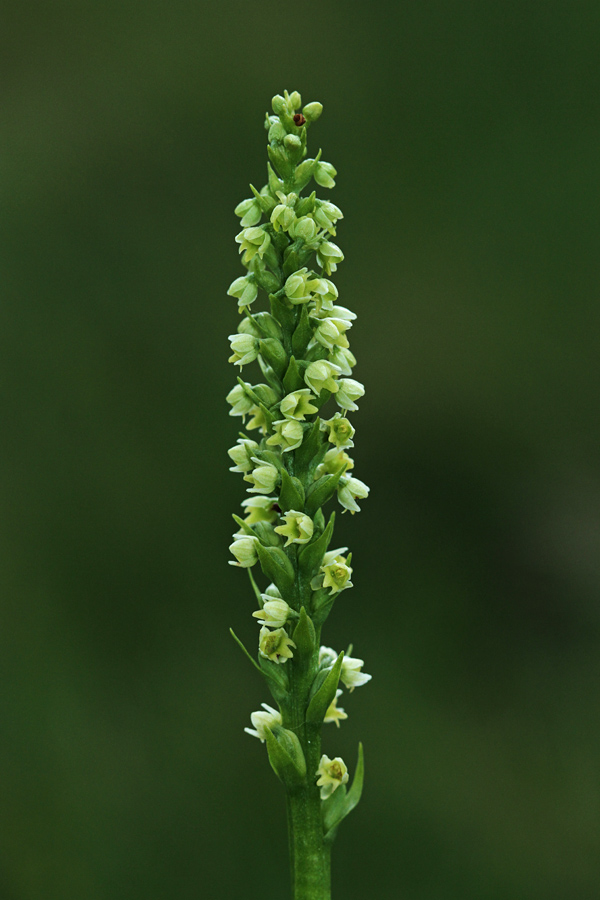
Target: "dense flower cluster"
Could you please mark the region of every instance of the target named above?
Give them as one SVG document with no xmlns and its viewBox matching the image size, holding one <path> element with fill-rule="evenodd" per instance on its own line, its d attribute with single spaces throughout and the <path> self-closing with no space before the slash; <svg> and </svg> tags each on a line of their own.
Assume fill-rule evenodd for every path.
<svg viewBox="0 0 600 900">
<path fill-rule="evenodd" d="M 356 360 L 349 347 L 349 334 L 357 316 L 339 303 L 338 289 L 331 279 L 345 255 L 334 240 L 343 213 L 334 203 L 303 192 L 312 179 L 318 187 L 333 188 L 337 170 L 318 155 L 307 158 L 307 129 L 322 113 L 322 104 L 314 102 L 302 107 L 298 92 L 272 98 L 273 115 L 266 114 L 269 162 L 267 183 L 235 207 L 242 228 L 236 238 L 246 274 L 234 280 L 227 293 L 236 300 L 241 319 L 236 333 L 229 336 L 232 364 L 242 370 L 254 363 L 262 373 L 256 384 L 240 376 L 227 397 L 231 416 L 240 417 L 245 428 L 229 452 L 233 471 L 242 474 L 249 495 L 242 504 L 244 517 L 234 517 L 239 527 L 231 545 L 232 565 L 249 569 L 258 564 L 269 584 L 261 591 L 250 575 L 259 607 L 253 614 L 260 625 L 257 661 L 279 707 L 253 713 L 251 734 L 266 742 L 272 763 L 284 781 L 292 777 L 281 760 L 289 757 L 299 773 L 306 768 L 301 728 L 347 719 L 346 711 L 338 706 L 340 681 L 351 691 L 372 677 L 361 672 L 363 661 L 318 645 L 321 628 L 337 597 L 352 586 L 351 556 L 345 547 L 329 550 L 335 516 L 326 521 L 322 508 L 335 496 L 342 509 L 354 514 L 369 493 L 367 485 L 352 474 L 354 463 L 350 456 L 355 430 L 348 417 L 364 394 L 364 386 L 352 377 Z M 343 760 L 323 756 L 307 775 L 324 800 L 349 779 Z M 260 295 L 268 299 L 268 309 L 257 310 Z M 321 411 L 330 403 L 332 407 L 323 418 Z"/>
</svg>

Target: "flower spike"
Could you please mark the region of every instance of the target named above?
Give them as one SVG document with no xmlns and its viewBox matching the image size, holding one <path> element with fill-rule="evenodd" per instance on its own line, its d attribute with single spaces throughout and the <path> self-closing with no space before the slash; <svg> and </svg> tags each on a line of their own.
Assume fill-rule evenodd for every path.
<svg viewBox="0 0 600 900">
<path fill-rule="evenodd" d="M 345 761 L 321 753 L 321 726 L 349 719 L 338 703 L 344 686 L 350 694 L 372 678 L 362 671 L 364 661 L 319 645 L 322 628 L 336 601 L 343 610 L 353 578 L 352 556 L 347 547 L 332 547 L 335 513 L 326 514 L 325 505 L 333 503 L 355 515 L 370 490 L 355 474 L 351 455 L 356 431 L 350 420 L 366 390 L 352 375 L 357 362 L 349 344 L 356 317 L 335 285 L 335 273 L 345 257 L 336 235 L 344 217 L 338 205 L 322 196 L 323 190 L 335 188 L 336 168 L 318 153 L 310 157 L 307 148 L 308 133 L 322 115 L 323 105 L 315 100 L 304 105 L 297 90 L 275 95 L 265 121 L 268 160 L 265 183 L 234 208 L 240 224 L 235 238 L 244 272 L 232 281 L 226 293 L 237 301 L 238 325 L 231 327 L 229 363 L 241 374 L 227 396 L 230 416 L 241 418 L 245 428 L 229 451 L 230 470 L 241 475 L 247 492 L 242 504 L 243 517 L 233 515 L 240 530 L 233 536 L 231 566 L 248 570 L 254 607 L 252 616 L 260 626 L 255 657 L 234 637 L 265 681 L 275 701 L 250 715 L 252 727 L 243 729 L 265 745 L 269 761 L 288 794 L 295 897 L 328 897 L 330 847 L 340 822 L 359 802 L 364 777 L 362 748 L 351 788 Z"/>
</svg>

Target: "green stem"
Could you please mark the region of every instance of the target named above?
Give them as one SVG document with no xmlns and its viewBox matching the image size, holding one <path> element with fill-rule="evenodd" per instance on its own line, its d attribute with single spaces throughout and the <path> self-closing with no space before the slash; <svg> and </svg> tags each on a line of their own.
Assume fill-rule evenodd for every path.
<svg viewBox="0 0 600 900">
<path fill-rule="evenodd" d="M 324 844 L 321 816 L 319 789 L 314 785 L 308 784 L 304 787 L 287 795 L 288 819 L 292 831 L 290 844 L 293 851 L 291 860 L 292 870 L 293 896 L 294 900 L 331 900 L 330 855 L 330 846 Z"/>
<path fill-rule="evenodd" d="M 320 728 L 308 726 L 305 719 L 309 691 L 316 670 L 316 651 L 315 658 L 306 660 L 290 660 L 290 693 L 294 701 L 283 725 L 292 729 L 298 736 L 306 762 L 306 778 L 303 784 L 287 793 L 287 804 L 291 871 L 293 891 L 293 900 L 331 900 L 331 859 L 330 844 L 324 841 L 321 807 L 320 791 L 316 784 L 316 774 L 321 758 L 321 741 Z"/>
</svg>

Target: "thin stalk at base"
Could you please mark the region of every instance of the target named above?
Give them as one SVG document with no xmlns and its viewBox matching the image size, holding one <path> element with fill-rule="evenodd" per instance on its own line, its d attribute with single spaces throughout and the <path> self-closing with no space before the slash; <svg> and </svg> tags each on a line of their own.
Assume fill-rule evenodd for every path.
<svg viewBox="0 0 600 900">
<path fill-rule="evenodd" d="M 288 794 L 287 801 L 289 814 L 288 819 L 292 828 L 292 839 L 293 847 L 292 864 L 293 900 L 331 900 L 331 887 L 330 846 L 325 844 L 323 837 L 319 791 L 316 786 L 308 786 L 296 792 Z"/>
</svg>

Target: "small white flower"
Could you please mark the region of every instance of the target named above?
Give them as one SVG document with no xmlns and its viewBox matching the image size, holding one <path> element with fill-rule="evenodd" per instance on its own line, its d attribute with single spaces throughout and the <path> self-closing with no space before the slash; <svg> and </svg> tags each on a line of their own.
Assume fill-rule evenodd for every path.
<svg viewBox="0 0 600 900">
<path fill-rule="evenodd" d="M 286 232 L 294 222 L 295 218 L 294 207 L 299 197 L 294 192 L 286 196 L 283 192 L 278 191 L 277 196 L 280 202 L 276 205 L 271 213 L 270 221 L 273 226 L 277 233 L 281 227 Z"/>
<path fill-rule="evenodd" d="M 311 244 L 317 236 L 318 228 L 314 220 L 309 216 L 303 216 L 293 222 L 289 229 L 289 234 L 294 240 L 301 239 L 306 243 Z"/>
<path fill-rule="evenodd" d="M 309 364 L 305 372 L 304 378 L 307 385 L 314 393 L 317 397 L 324 388 L 332 393 L 338 392 L 338 385 L 335 379 L 341 372 L 338 366 L 324 360 L 318 360 Z"/>
<path fill-rule="evenodd" d="M 329 312 L 325 315 L 349 322 L 354 322 L 357 318 L 357 314 L 347 308 L 342 306 L 334 305 Z"/>
<path fill-rule="evenodd" d="M 311 300 L 310 288 L 308 284 L 308 269 L 304 267 L 289 275 L 284 285 L 284 290 L 287 298 L 294 304 L 306 303 Z"/>
<path fill-rule="evenodd" d="M 335 186 L 335 182 L 334 180 L 337 172 L 333 165 L 329 163 L 319 161 L 317 164 L 314 176 L 316 183 L 324 187 L 331 188 Z"/>
<path fill-rule="evenodd" d="M 317 770 L 316 775 L 320 776 L 316 783 L 321 787 L 320 795 L 322 799 L 327 799 L 341 784 L 345 784 L 349 780 L 348 770 L 342 758 L 337 757 L 332 760 L 324 753 L 321 758 L 319 766 Z"/>
<path fill-rule="evenodd" d="M 353 571 L 352 567 L 348 565 L 346 557 L 339 555 L 330 562 L 322 564 L 320 571 L 320 575 L 322 578 L 322 587 L 330 590 L 330 595 L 337 593 L 352 587 L 351 576 Z"/>
<path fill-rule="evenodd" d="M 304 430 L 301 423 L 295 419 L 287 418 L 282 420 L 278 420 L 273 423 L 274 434 L 269 437 L 266 442 L 267 446 L 281 446 L 283 452 L 288 452 L 295 449 L 301 445 L 304 434 Z"/>
<path fill-rule="evenodd" d="M 248 397 L 242 385 L 236 384 L 227 395 L 226 400 L 232 407 L 229 413 L 230 416 L 242 416 L 243 421 L 245 421 L 245 416 L 254 409 L 254 404 L 252 399 Z"/>
<path fill-rule="evenodd" d="M 235 237 L 235 241 L 240 244 L 239 252 L 244 254 L 242 262 L 246 264 L 252 260 L 257 253 L 261 260 L 270 245 L 271 239 L 268 233 L 261 227 L 249 227 L 244 229 Z"/>
<path fill-rule="evenodd" d="M 234 466 L 230 467 L 229 471 L 245 473 L 251 471 L 254 466 L 252 459 L 252 454 L 260 448 L 255 441 L 243 438 L 239 438 L 236 445 L 228 450 L 228 454 L 235 464 Z"/>
<path fill-rule="evenodd" d="M 318 263 L 323 269 L 328 276 L 337 270 L 337 264 L 343 260 L 344 256 L 340 248 L 332 242 L 328 241 L 323 241 L 319 246 L 316 257 Z"/>
<path fill-rule="evenodd" d="M 246 512 L 245 522 L 250 525 L 263 521 L 272 523 L 278 518 L 278 514 L 274 507 L 277 503 L 277 497 L 256 496 L 245 499 L 241 504 Z"/>
<path fill-rule="evenodd" d="M 338 290 L 335 284 L 326 278 L 317 278 L 309 281 L 308 286 L 314 294 L 314 299 L 316 306 L 316 314 L 325 316 L 330 315 L 338 296 Z"/>
<path fill-rule="evenodd" d="M 255 360 L 258 356 L 259 344 L 258 340 L 252 334 L 244 333 L 237 333 L 228 337 L 231 346 L 232 354 L 228 360 L 231 363 L 239 365 L 240 369 L 245 365 Z"/>
<path fill-rule="evenodd" d="M 352 323 L 340 318 L 326 317 L 318 319 L 318 325 L 314 333 L 315 340 L 328 350 L 333 350 L 334 346 L 338 346 L 344 348 L 348 348 L 349 343 L 345 333 L 351 326 Z"/>
<path fill-rule="evenodd" d="M 339 389 L 336 396 L 336 402 L 342 409 L 354 411 L 359 409 L 355 401 L 364 395 L 365 391 L 364 386 L 359 382 L 351 378 L 344 378 L 339 381 Z"/>
<path fill-rule="evenodd" d="M 280 406 L 281 414 L 287 418 L 304 421 L 306 415 L 315 414 L 318 410 L 310 401 L 315 399 L 308 388 L 304 388 L 295 391 L 286 395 L 281 402 Z"/>
<path fill-rule="evenodd" d="M 244 475 L 244 480 L 252 484 L 254 486 L 247 489 L 249 493 L 267 494 L 273 491 L 279 479 L 279 473 L 277 468 L 269 463 L 264 463 L 259 459 L 253 456 L 252 461 L 257 464 L 253 470 Z"/>
<path fill-rule="evenodd" d="M 340 368 L 342 375 L 351 376 L 353 368 L 356 364 L 356 358 L 349 348 L 340 347 L 340 346 L 335 345 L 329 354 L 329 360 Z"/>
<path fill-rule="evenodd" d="M 356 499 L 365 499 L 369 493 L 369 487 L 359 479 L 352 477 L 345 478 L 343 475 L 339 483 L 337 492 L 338 502 L 352 513 L 360 511 L 360 508 L 356 502 Z"/>
<path fill-rule="evenodd" d="M 361 659 L 355 658 L 348 656 L 344 656 L 341 669 L 340 680 L 351 693 L 357 687 L 367 683 L 373 677 L 370 675 L 360 671 L 365 662 Z"/>
<path fill-rule="evenodd" d="M 294 510 L 290 510 L 282 517 L 285 524 L 278 526 L 273 530 L 287 539 L 285 545 L 286 547 L 293 543 L 302 544 L 308 543 L 312 537 L 314 529 L 314 524 L 311 518 L 304 513 Z"/>
<path fill-rule="evenodd" d="M 261 210 L 256 198 L 250 198 L 240 202 L 236 207 L 234 211 L 236 215 L 241 217 L 241 221 L 240 223 L 243 228 L 251 227 L 257 225 L 261 218 Z"/>
<path fill-rule="evenodd" d="M 296 648 L 296 644 L 287 634 L 283 628 L 272 631 L 264 625 L 259 632 L 259 653 L 264 657 L 278 664 L 285 663 L 288 659 L 294 657 L 291 648 Z"/>
<path fill-rule="evenodd" d="M 263 601 L 263 608 L 252 613 L 252 616 L 261 621 L 263 625 L 276 629 L 281 628 L 288 620 L 290 613 L 290 606 L 282 599 L 274 599 L 265 594 L 261 594 Z"/>
<path fill-rule="evenodd" d="M 247 727 L 243 728 L 245 732 L 259 739 L 264 743 L 266 739 L 265 727 L 271 728 L 277 724 L 282 724 L 282 718 L 280 712 L 263 702 L 262 706 L 265 711 L 256 711 L 251 714 L 251 724 L 255 727 L 251 729 Z"/>
<path fill-rule="evenodd" d="M 241 276 L 234 280 L 228 289 L 227 294 L 238 299 L 238 307 L 240 311 L 245 307 L 249 307 L 253 303 L 257 296 L 258 292 L 258 288 L 255 282 L 248 276 Z"/>
<path fill-rule="evenodd" d="M 340 721 L 348 718 L 348 716 L 344 709 L 337 707 L 337 701 L 342 693 L 342 689 L 337 689 L 335 698 L 332 701 L 326 712 L 324 719 L 324 723 L 335 723 L 338 728 Z"/>
<path fill-rule="evenodd" d="M 338 653 L 330 647 L 321 646 L 319 650 L 318 662 L 320 667 L 331 667 L 335 662 L 338 656 Z M 340 548 L 344 550 L 348 548 Z"/>
<path fill-rule="evenodd" d="M 258 539 L 253 536 L 240 536 L 236 535 L 234 542 L 228 547 L 232 554 L 236 557 L 236 561 L 229 561 L 229 565 L 248 568 L 256 564 L 258 557 L 256 547 L 258 543 Z"/>
<path fill-rule="evenodd" d="M 329 430 L 328 441 L 333 444 L 339 449 L 347 449 L 355 446 L 352 440 L 355 430 L 347 418 L 344 417 L 337 411 L 331 419 L 321 421 L 321 430 Z"/>
</svg>

